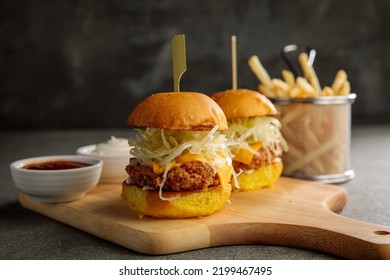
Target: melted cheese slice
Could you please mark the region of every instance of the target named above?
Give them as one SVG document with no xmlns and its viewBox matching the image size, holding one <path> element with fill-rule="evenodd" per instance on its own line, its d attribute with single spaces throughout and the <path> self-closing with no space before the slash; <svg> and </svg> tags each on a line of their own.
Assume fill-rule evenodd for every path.
<svg viewBox="0 0 390 280">
<path fill-rule="evenodd" d="M 233 161 L 240 162 L 245 164 L 249 164 L 252 160 L 254 155 L 255 154 L 250 151 L 245 149 L 235 149 L 237 150 L 232 150 L 232 152 L 235 156 L 233 159 Z M 258 150 L 262 147 L 262 143 L 261 142 L 257 142 L 259 143 L 256 143 L 249 145 L 251 148 L 257 151 Z"/>
<path fill-rule="evenodd" d="M 228 191 L 230 190 L 229 183 L 230 182 L 233 170 L 233 167 L 230 165 L 226 164 L 225 166 L 221 167 L 217 167 L 217 172 L 220 182 L 220 184 L 223 190 Z"/>
<path fill-rule="evenodd" d="M 170 167 L 170 171 L 172 169 L 188 162 L 198 161 L 202 162 L 206 162 L 207 160 L 204 156 L 198 155 L 197 154 L 185 153 L 176 158 L 177 159 L 173 162 L 172 163 Z M 165 170 L 163 166 L 162 168 L 159 164 L 153 163 L 152 167 L 155 174 L 163 174 Z"/>
</svg>

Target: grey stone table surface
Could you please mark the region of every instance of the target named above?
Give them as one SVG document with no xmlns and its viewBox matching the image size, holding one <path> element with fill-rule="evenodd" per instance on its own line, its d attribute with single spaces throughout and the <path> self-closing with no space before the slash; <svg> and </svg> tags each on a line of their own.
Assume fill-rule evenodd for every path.
<svg viewBox="0 0 390 280">
<path fill-rule="evenodd" d="M 97 259 L 101 260 L 110 259 L 122 260 L 127 259 L 148 260 L 215 259 L 269 259 L 278 260 L 301 259 L 312 260 L 339 259 L 339 257 L 319 252 L 296 248 L 262 245 L 244 245 L 226 246 L 202 249 L 160 256 L 151 256 L 138 253 L 23 208 L 18 201 L 18 192 L 13 183 L 9 169 L 9 164 L 15 160 L 42 155 L 69 154 L 74 154 L 76 149 L 81 146 L 106 141 L 112 135 L 118 137 L 130 137 L 133 132 L 127 129 L 97 130 L 8 131 L 0 131 L 0 140 L 0 259 L 35 259 L 39 260 L 52 259 Z M 356 177 L 351 181 L 341 184 L 348 191 L 348 202 L 339 214 L 347 217 L 380 225 L 390 226 L 390 126 L 353 126 L 352 131 L 351 158 L 352 166 L 356 173 Z"/>
</svg>

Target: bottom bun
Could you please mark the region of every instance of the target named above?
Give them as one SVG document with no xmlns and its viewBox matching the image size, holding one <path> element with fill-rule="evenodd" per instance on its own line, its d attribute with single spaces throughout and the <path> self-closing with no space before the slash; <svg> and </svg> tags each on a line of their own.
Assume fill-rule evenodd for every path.
<svg viewBox="0 0 390 280">
<path fill-rule="evenodd" d="M 162 194 L 164 198 L 173 198 L 170 200 L 162 200 L 159 196 L 159 191 L 145 190 L 135 185 L 130 185 L 123 182 L 122 185 L 122 192 L 121 196 L 123 201 L 132 209 L 137 213 L 140 218 L 144 216 L 149 216 L 157 218 L 186 218 L 207 216 L 215 212 L 221 208 L 223 204 L 229 200 L 231 189 L 230 183 L 227 188 L 216 187 L 210 188 L 205 191 L 169 192 L 165 190 Z"/>
<path fill-rule="evenodd" d="M 282 161 L 278 161 L 261 167 L 249 173 L 244 172 L 239 175 L 237 179 L 240 186 L 233 191 L 253 191 L 268 187 L 274 183 L 281 175 L 283 167 Z"/>
</svg>

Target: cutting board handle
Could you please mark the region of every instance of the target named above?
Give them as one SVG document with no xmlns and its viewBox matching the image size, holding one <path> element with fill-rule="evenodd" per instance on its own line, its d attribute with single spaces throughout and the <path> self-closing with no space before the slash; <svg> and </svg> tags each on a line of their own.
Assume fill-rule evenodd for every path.
<svg viewBox="0 0 390 280">
<path fill-rule="evenodd" d="M 316 221 L 309 217 L 304 222 L 284 223 L 256 223 L 240 224 L 240 233 L 237 233 L 237 225 L 231 225 L 231 232 L 235 232 L 230 237 L 224 236 L 224 245 L 231 244 L 237 244 L 241 242 L 244 244 L 260 244 L 277 245 L 308 249 L 336 255 L 349 259 L 390 259 L 390 227 L 368 223 L 348 218 L 337 214 L 325 208 L 321 215 L 316 215 Z M 229 232 L 225 224 L 224 231 Z"/>
<path fill-rule="evenodd" d="M 368 223 L 348 218 L 335 213 L 327 209 L 323 209 L 320 214 L 317 213 L 315 222 L 309 215 L 306 219 L 304 216 L 301 222 L 285 223 L 276 222 L 241 223 L 238 228 L 236 224 L 223 225 L 223 237 L 212 236 L 213 244 L 210 246 L 215 246 L 241 244 L 262 244 L 309 249 L 314 251 L 318 251 L 331 254 L 349 259 L 390 259 L 390 227 Z M 211 233 L 216 232 L 221 232 L 222 228 L 211 227 Z"/>
<path fill-rule="evenodd" d="M 313 223 L 303 225 L 305 229 L 303 237 L 305 240 L 305 244 L 326 252 L 345 257 L 349 259 L 390 259 L 390 227 L 373 224 L 348 218 L 335 213 L 325 208 L 323 214 L 318 217 L 317 229 L 313 227 Z"/>
</svg>

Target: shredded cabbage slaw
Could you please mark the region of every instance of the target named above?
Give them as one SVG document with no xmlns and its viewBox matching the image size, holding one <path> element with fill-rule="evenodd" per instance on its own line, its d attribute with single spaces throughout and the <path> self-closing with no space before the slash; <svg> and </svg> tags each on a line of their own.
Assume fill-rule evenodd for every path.
<svg viewBox="0 0 390 280">
<path fill-rule="evenodd" d="M 287 143 L 283 137 L 280 130 L 281 128 L 281 124 L 278 119 L 268 116 L 262 116 L 264 117 L 241 118 L 233 119 L 229 120 L 229 131 L 227 134 L 228 141 L 227 145 L 235 149 L 242 149 L 247 150 L 254 154 L 258 154 L 259 152 L 250 147 L 250 144 L 261 142 L 263 147 L 271 149 L 273 148 L 275 143 L 281 143 L 282 147 L 284 151 L 288 151 L 288 147 Z"/>
<path fill-rule="evenodd" d="M 227 164 L 231 164 L 230 151 L 227 145 L 227 140 L 226 135 L 217 131 L 219 126 L 215 126 L 211 131 L 176 131 L 153 128 L 146 128 L 146 130 L 136 129 L 136 137 L 129 139 L 129 145 L 133 147 L 130 152 L 136 159 L 130 162 L 133 164 L 141 163 L 139 164 L 150 166 L 155 163 L 164 168 L 163 178 L 159 190 L 159 195 L 162 200 L 170 200 L 173 198 L 166 198 L 162 196 L 162 189 L 167 179 L 167 174 L 176 158 L 186 152 L 199 155 L 206 157 L 216 172 L 215 167 L 221 167 Z"/>
</svg>

